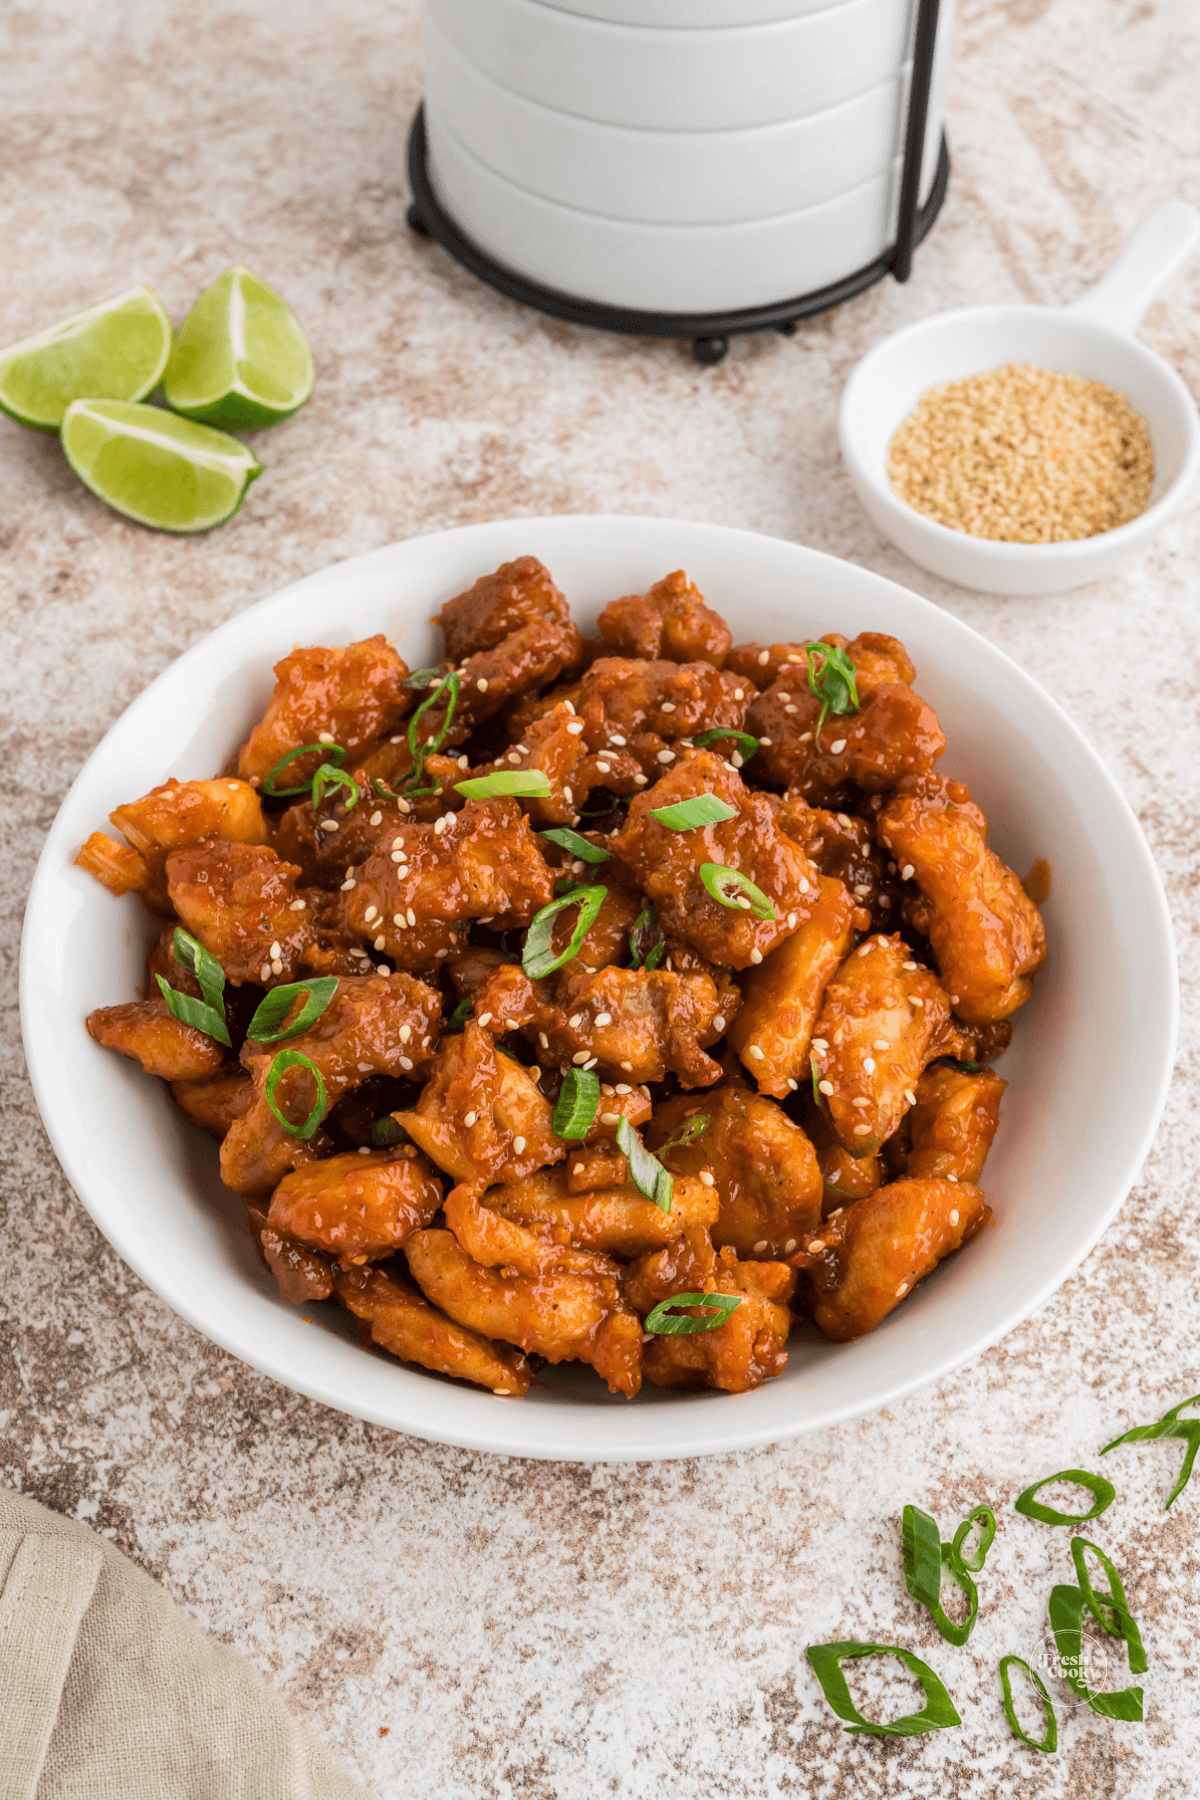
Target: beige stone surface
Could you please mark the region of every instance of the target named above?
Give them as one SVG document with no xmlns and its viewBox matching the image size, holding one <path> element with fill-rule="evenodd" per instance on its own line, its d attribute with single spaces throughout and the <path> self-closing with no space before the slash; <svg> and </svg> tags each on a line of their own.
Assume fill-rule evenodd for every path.
<svg viewBox="0 0 1200 1800">
<path fill-rule="evenodd" d="M 0 1480 L 102 1529 L 163 1582 L 196 1620 L 244 1653 L 377 1796 L 555 1800 L 672 1795 L 1185 1796 L 1198 1791 L 1197 1491 L 1161 1511 L 1177 1447 L 1123 1452 L 1102 1539 L 1117 1555 L 1150 1652 L 1145 1725 L 1115 1725 L 1060 1703 L 1060 1755 L 1038 1760 L 1007 1735 L 994 1671 L 999 1654 L 1037 1646 L 1046 1589 L 1070 1571 L 1062 1537 L 1011 1515 L 1010 1498 L 1039 1473 L 1092 1460 L 1105 1438 L 1196 1389 L 1200 1299 L 1195 1214 L 1200 894 L 1197 883 L 1200 494 L 1138 565 L 1103 585 L 1037 603 L 978 597 L 923 577 L 877 536 L 859 511 L 836 457 L 836 397 L 854 359 L 883 332 L 947 305 L 991 299 L 1068 301 L 1099 274 L 1146 205 L 1173 194 L 1200 201 L 1200 16 L 1190 0 L 964 0 L 948 104 L 954 169 L 947 207 L 906 288 L 884 286 L 798 332 L 740 342 L 720 369 L 700 371 L 678 346 L 587 335 L 498 300 L 403 226 L 405 129 L 421 88 L 415 0 L 230 0 L 204 9 L 169 0 L 11 0 L 0 21 L 0 343 L 139 279 L 157 285 L 176 317 L 223 266 L 244 259 L 291 297 L 315 344 L 319 387 L 306 410 L 256 443 L 267 469 L 240 516 L 210 537 L 176 541 L 124 523 L 78 486 L 55 445 L 0 418 L 3 806 L 3 1108 L 0 1112 Z M 405 1439 L 345 1419 L 259 1378 L 198 1337 L 137 1281 L 91 1225 L 49 1152 L 22 1068 L 15 1000 L 19 914 L 43 834 L 80 762 L 142 685 L 209 627 L 298 575 L 405 535 L 507 514 L 608 509 L 713 519 L 806 542 L 906 581 L 988 635 L 1038 675 L 1098 746 L 1142 819 L 1166 881 L 1181 946 L 1184 1020 L 1178 1073 L 1155 1149 L 1123 1212 L 1085 1266 L 1037 1317 L 971 1367 L 892 1410 L 789 1445 L 708 1461 L 605 1470 L 501 1461 Z M 807 1641 L 892 1637 L 928 1654 L 958 1697 L 963 1729 L 906 1742 L 843 1737 L 802 1660 Z M 943 1645 L 903 1594 L 896 1513 L 910 1499 L 951 1520 L 984 1498 L 1002 1515 L 977 1632 L 965 1651 Z M 1145 337 L 1200 391 L 1200 260 L 1147 315 Z"/>
</svg>

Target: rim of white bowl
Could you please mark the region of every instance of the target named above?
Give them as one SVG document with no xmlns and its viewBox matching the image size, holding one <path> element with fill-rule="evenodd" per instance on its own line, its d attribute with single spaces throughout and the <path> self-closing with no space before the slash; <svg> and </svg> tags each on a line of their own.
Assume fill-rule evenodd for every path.
<svg viewBox="0 0 1200 1800">
<path fill-rule="evenodd" d="M 736 1406 L 721 1405 L 728 1395 L 699 1396 L 695 1428 L 684 1441 L 662 1448 L 616 1441 L 595 1447 L 577 1441 L 559 1411 L 544 1413 L 513 1406 L 482 1413 L 487 1424 L 469 1431 L 441 1428 L 436 1420 L 401 1421 L 388 1409 L 358 1404 L 317 1381 L 298 1378 L 285 1361 L 235 1329 L 223 1328 L 192 1303 L 184 1277 L 173 1280 L 145 1266 L 136 1244 L 102 1218 L 89 1200 L 86 1170 L 59 1128 L 61 1106 L 51 1086 L 55 1044 L 43 1034 L 32 989 L 35 942 L 51 909 L 41 904 L 74 857 L 67 852 L 69 803 L 103 756 L 113 732 L 135 720 L 161 686 L 180 679 L 212 646 L 236 635 L 249 613 L 287 602 L 339 572 L 385 564 L 409 546 L 425 546 L 435 537 L 486 538 L 501 528 L 519 528 L 522 537 L 565 526 L 662 529 L 695 535 L 772 544 L 841 567 L 849 561 L 781 539 L 733 527 L 647 515 L 557 514 L 477 524 L 421 534 L 326 566 L 258 600 L 199 638 L 132 700 L 85 760 L 56 813 L 38 860 L 26 907 L 20 952 L 19 1007 L 27 1069 L 44 1127 L 72 1190 L 107 1240 L 143 1283 L 204 1337 L 279 1384 L 341 1413 L 428 1441 L 504 1456 L 590 1463 L 637 1463 L 730 1453 L 784 1441 L 879 1411 L 973 1361 L 1038 1311 L 1089 1255 L 1127 1197 L 1157 1135 L 1173 1071 L 1179 1020 L 1177 955 L 1168 904 L 1158 869 L 1135 813 L 1099 754 L 1059 704 L 1006 653 L 954 615 L 891 579 L 850 563 L 860 576 L 898 591 L 949 635 L 984 646 L 1060 724 L 1130 828 L 1130 844 L 1157 903 L 1157 934 L 1166 965 L 1170 1001 L 1152 1102 L 1137 1140 L 1122 1159 L 1109 1202 L 1067 1257 L 989 1331 L 966 1347 L 935 1356 L 919 1373 L 897 1379 L 868 1397 L 832 1406 L 824 1413 L 766 1425 L 738 1424 Z M 624 1410 L 597 1412 L 585 1406 L 570 1410 L 579 1421 L 582 1440 L 601 1417 L 615 1423 L 629 1416 Z"/>
<path fill-rule="evenodd" d="M 871 381 L 873 364 L 918 337 L 935 333 L 944 323 L 967 321 L 993 322 L 1003 315 L 1051 317 L 1071 320 L 1071 307 L 1004 303 L 946 310 L 891 334 L 863 355 L 847 379 L 838 411 L 838 442 L 848 467 L 871 491 L 892 516 L 926 534 L 931 541 L 986 556 L 989 562 L 1006 562 L 1019 566 L 1050 559 L 1065 563 L 1089 559 L 1102 547 L 1117 554 L 1159 528 L 1181 500 L 1200 466 L 1200 418 L 1194 397 L 1173 366 L 1133 335 L 1081 314 L 1072 323 L 1111 338 L 1143 357 L 1166 379 L 1188 424 L 1188 442 L 1184 461 L 1175 479 L 1150 507 L 1125 524 L 1087 538 L 1042 544 L 1027 544 L 982 538 L 947 527 L 905 503 L 863 458 L 853 440 L 852 412 L 860 405 L 859 392 Z"/>
</svg>

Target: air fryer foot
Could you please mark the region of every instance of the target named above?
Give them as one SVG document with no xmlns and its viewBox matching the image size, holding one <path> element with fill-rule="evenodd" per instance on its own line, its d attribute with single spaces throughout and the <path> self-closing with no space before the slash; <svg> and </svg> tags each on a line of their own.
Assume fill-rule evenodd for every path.
<svg viewBox="0 0 1200 1800">
<path fill-rule="evenodd" d="M 410 204 L 406 213 L 406 224 L 408 228 L 418 235 L 429 236 L 429 229 L 416 205 Z"/>
<path fill-rule="evenodd" d="M 727 336 L 715 335 L 694 338 L 692 344 L 692 356 L 697 363 L 708 366 L 714 365 L 723 360 L 727 353 L 729 345 Z"/>
<path fill-rule="evenodd" d="M 791 320 L 778 324 L 775 328 L 777 333 L 786 337 L 791 337 L 796 334 L 798 327 L 797 321 Z"/>
</svg>

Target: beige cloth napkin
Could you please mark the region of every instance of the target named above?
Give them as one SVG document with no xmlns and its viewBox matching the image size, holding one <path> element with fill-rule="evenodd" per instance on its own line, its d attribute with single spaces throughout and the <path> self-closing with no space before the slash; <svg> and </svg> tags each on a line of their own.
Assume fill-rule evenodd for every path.
<svg viewBox="0 0 1200 1800">
<path fill-rule="evenodd" d="M 363 1791 L 293 1722 L 280 1700 L 239 1657 L 194 1627 L 159 1587 L 109 1544 L 86 1528 L 15 1494 L 0 1489 L 0 1800 L 363 1800 Z"/>
</svg>

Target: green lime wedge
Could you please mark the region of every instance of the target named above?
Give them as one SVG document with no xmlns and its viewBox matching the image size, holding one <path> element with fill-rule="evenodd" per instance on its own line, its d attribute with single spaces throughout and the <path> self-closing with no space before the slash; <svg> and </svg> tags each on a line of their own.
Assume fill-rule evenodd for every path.
<svg viewBox="0 0 1200 1800">
<path fill-rule="evenodd" d="M 170 408 L 186 416 L 235 429 L 273 424 L 291 415 L 310 397 L 314 383 L 313 361 L 308 341 L 288 304 L 248 269 L 237 265 L 225 271 L 196 301 L 180 329 L 165 373 L 164 394 Z"/>
<path fill-rule="evenodd" d="M 46 431 L 58 430 L 69 403 L 78 398 L 106 398 L 137 401 L 149 395 L 161 380 L 171 349 L 171 321 L 155 290 L 143 284 L 0 351 L 0 407 L 19 423 Z"/>
<path fill-rule="evenodd" d="M 71 467 L 95 494 L 125 516 L 158 529 L 181 533 L 205 531 L 229 518 L 241 504 L 250 483 L 261 473 L 261 465 L 247 446 L 221 432 L 176 416 L 156 406 L 111 400 L 76 400 L 68 407 L 62 426 L 62 445 Z"/>
</svg>

